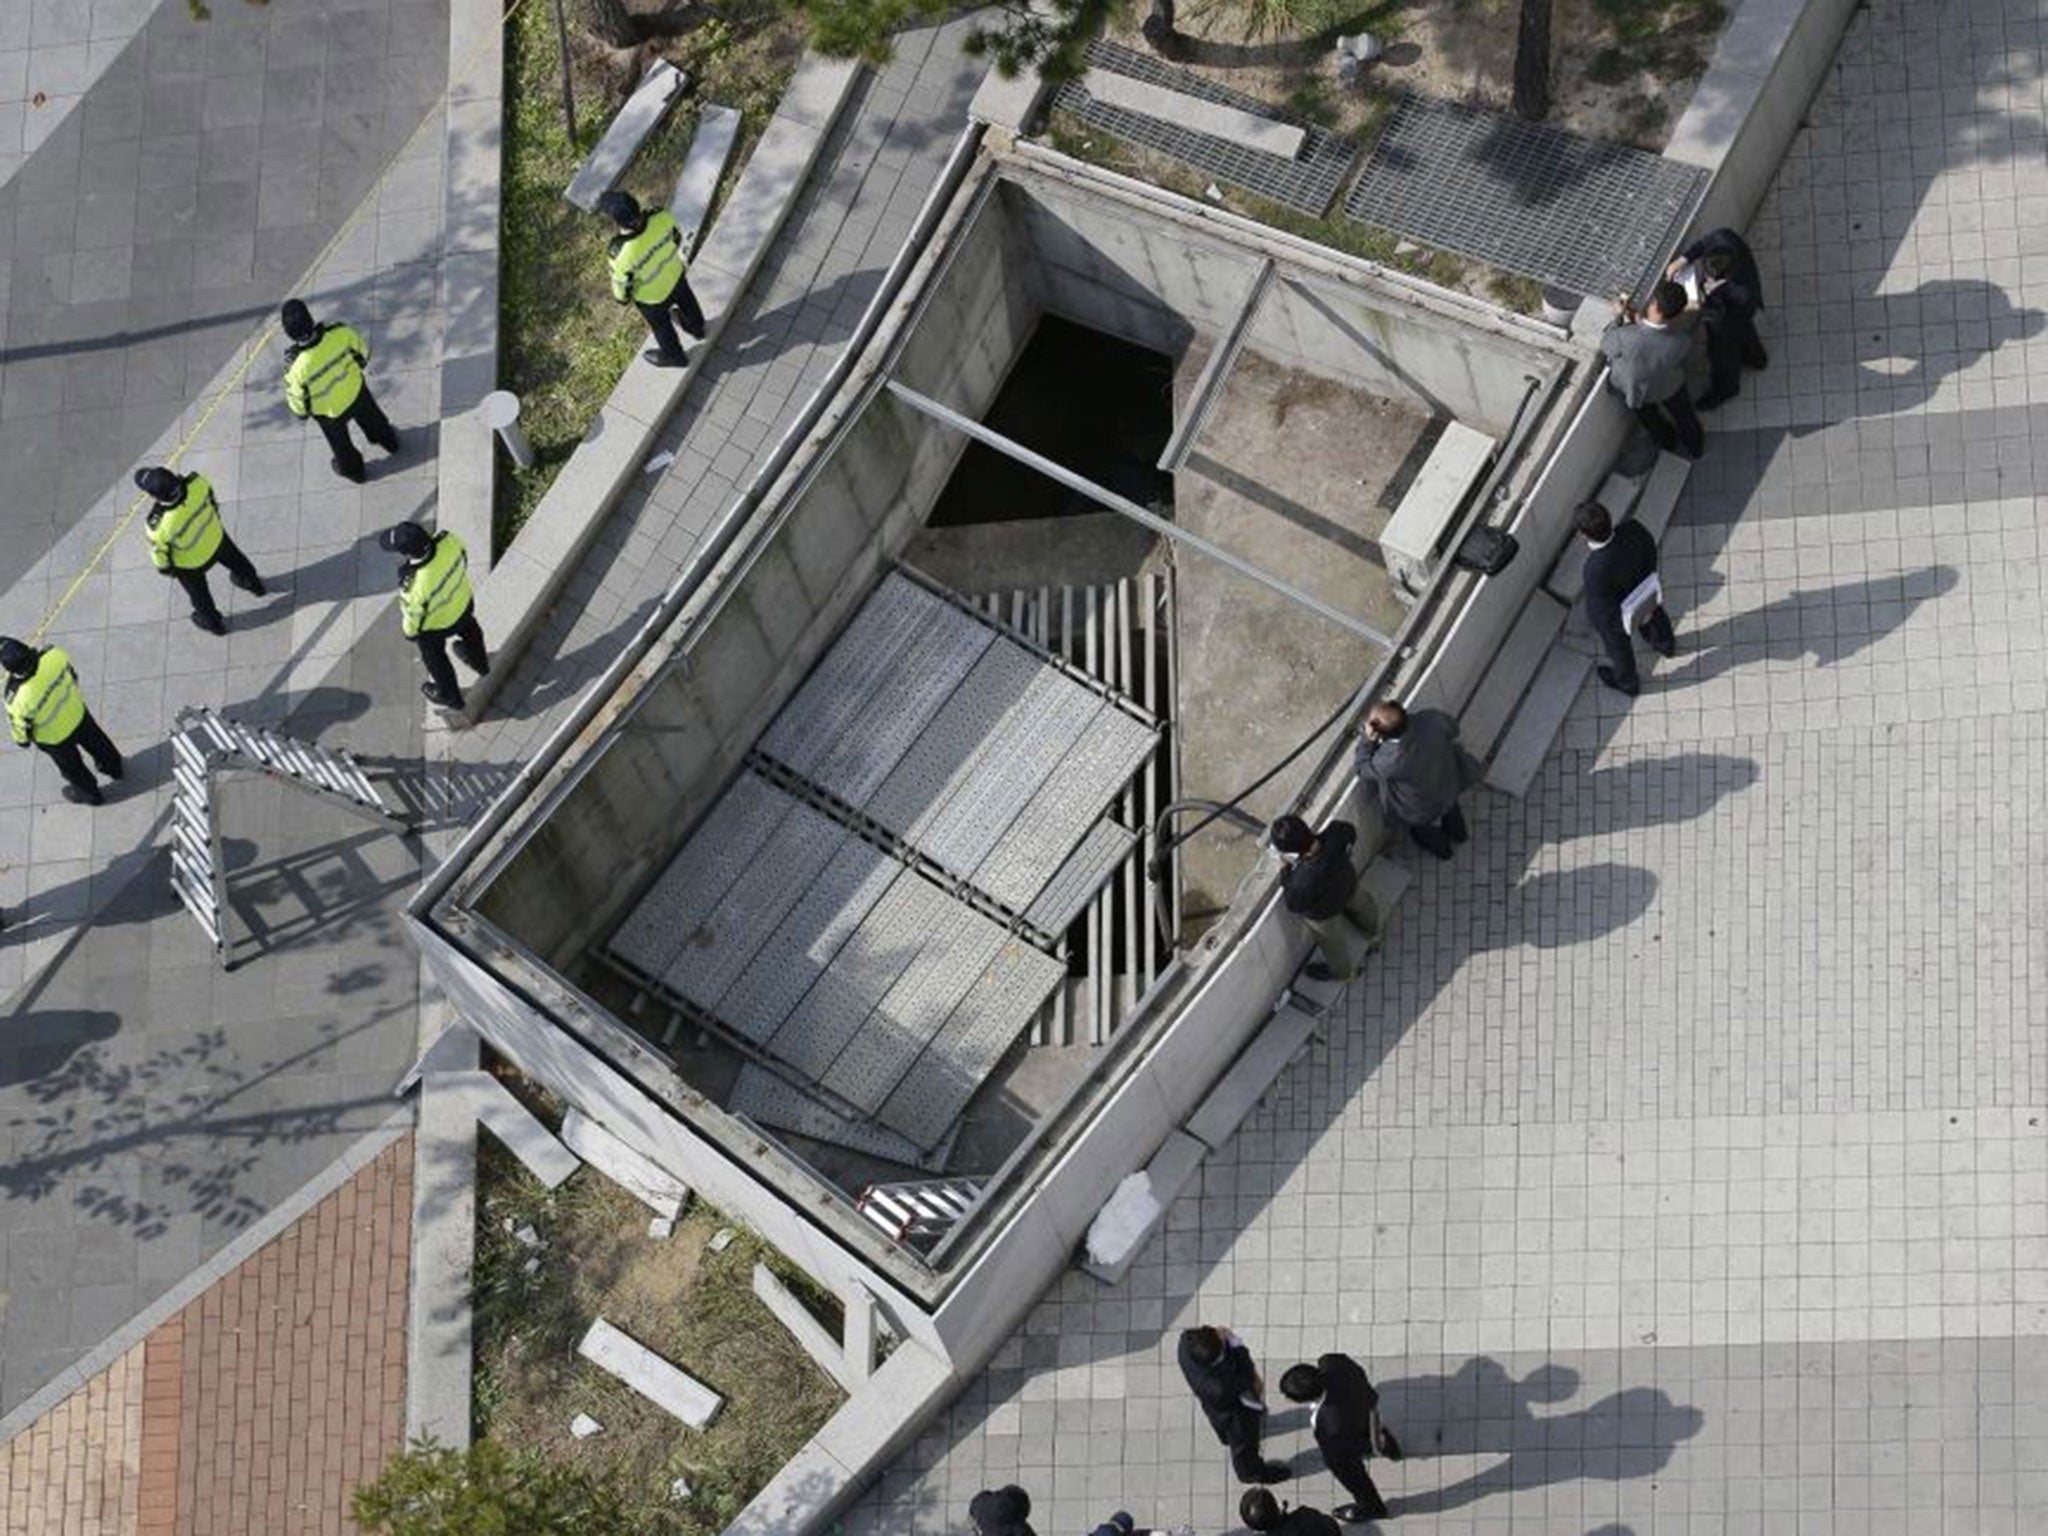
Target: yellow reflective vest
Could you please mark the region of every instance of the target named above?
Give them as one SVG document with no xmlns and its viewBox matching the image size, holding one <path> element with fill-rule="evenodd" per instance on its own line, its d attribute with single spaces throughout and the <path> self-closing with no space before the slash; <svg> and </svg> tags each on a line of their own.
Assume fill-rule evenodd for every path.
<svg viewBox="0 0 2048 1536">
<path fill-rule="evenodd" d="M 215 556 L 223 540 L 224 532 L 215 495 L 207 477 L 196 473 L 186 477 L 184 497 L 180 504 L 155 506 L 147 516 L 152 560 L 158 571 L 203 569 Z"/>
<path fill-rule="evenodd" d="M 288 349 L 285 388 L 287 405 L 294 415 L 335 418 L 347 411 L 363 389 L 363 370 L 371 353 L 367 343 L 359 333 L 346 324 L 323 325 L 314 340 Z"/>
<path fill-rule="evenodd" d="M 633 236 L 615 238 L 610 245 L 610 267 L 613 297 L 619 302 L 660 304 L 674 292 L 686 269 L 680 250 L 681 234 L 674 218 L 666 209 L 650 213 L 642 230 Z"/>
<path fill-rule="evenodd" d="M 454 626 L 471 603 L 473 595 L 467 572 L 466 550 L 462 540 L 450 531 L 436 534 L 435 548 L 426 561 L 407 567 L 401 577 L 400 604 L 403 632 L 409 639 L 423 632 L 437 632 Z"/>
<path fill-rule="evenodd" d="M 41 652 L 36 670 L 28 678 L 9 681 L 6 694 L 7 709 L 11 733 L 17 745 L 57 746 L 68 740 L 81 726 L 87 711 L 74 669 L 66 652 L 53 646 Z"/>
</svg>

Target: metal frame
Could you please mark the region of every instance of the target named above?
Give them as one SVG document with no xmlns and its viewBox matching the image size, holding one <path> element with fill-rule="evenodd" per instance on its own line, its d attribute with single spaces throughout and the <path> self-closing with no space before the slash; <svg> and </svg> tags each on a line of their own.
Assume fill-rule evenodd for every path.
<svg viewBox="0 0 2048 1536">
<path fill-rule="evenodd" d="M 1161 518 L 1146 509 L 891 378 L 886 383 L 887 392 L 921 414 L 938 421 L 1112 510 L 1125 516 L 1158 535 L 1183 544 L 1256 581 L 1285 598 L 1391 652 L 1397 649 L 1394 639 L 1195 534 Z"/>
<path fill-rule="evenodd" d="M 1276 271 L 1275 259 L 1268 257 L 1262 260 L 1230 327 L 1206 361 L 1196 383 L 1185 415 L 1175 428 L 1156 466 L 1166 473 L 1178 473 L 1205 428 L 1224 383 L 1248 339 L 1250 327 L 1270 288 Z"/>
</svg>

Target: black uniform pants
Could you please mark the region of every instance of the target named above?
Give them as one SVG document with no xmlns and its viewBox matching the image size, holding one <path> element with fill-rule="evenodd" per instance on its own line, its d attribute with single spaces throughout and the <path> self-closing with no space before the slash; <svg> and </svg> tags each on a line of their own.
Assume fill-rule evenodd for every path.
<svg viewBox="0 0 2048 1536">
<path fill-rule="evenodd" d="M 459 702 L 463 695 L 447 653 L 451 645 L 456 655 L 477 675 L 488 674 L 489 662 L 484 634 L 475 614 L 473 601 L 452 625 L 440 630 L 423 630 L 414 638 L 430 680 L 445 699 Z"/>
<path fill-rule="evenodd" d="M 671 315 L 671 309 L 681 316 L 683 328 L 693 339 L 702 340 L 707 324 L 686 276 L 679 280 L 673 292 L 661 303 L 636 303 L 660 350 L 670 358 L 681 359 L 687 351 L 678 337 Z"/>
<path fill-rule="evenodd" d="M 350 435 L 351 422 L 360 427 L 366 439 L 389 453 L 396 452 L 399 445 L 398 434 L 378 405 L 366 381 L 351 405 L 337 416 L 314 416 L 330 448 L 333 467 L 338 474 L 359 484 L 367 478 L 364 462 Z"/>
<path fill-rule="evenodd" d="M 1230 1451 L 1234 1473 L 1241 1482 L 1258 1482 L 1264 1469 L 1261 1443 L 1264 1416 L 1249 1409 L 1243 1409 L 1224 1417 L 1210 1417 L 1211 1426 Z"/>
<path fill-rule="evenodd" d="M 88 754 L 101 774 L 110 779 L 119 779 L 124 771 L 123 757 L 91 713 L 87 711 L 76 731 L 62 743 L 41 746 L 67 782 L 82 793 L 96 798 L 100 793 L 97 781 L 85 765 L 84 758 Z"/>
<path fill-rule="evenodd" d="M 1661 448 L 1667 451 L 1682 447 L 1686 454 L 1695 459 L 1702 455 L 1704 444 L 1703 426 L 1685 387 L 1681 388 L 1663 402 L 1647 402 L 1634 408 L 1634 414 Z"/>
<path fill-rule="evenodd" d="M 1426 824 L 1409 824 L 1409 830 L 1418 845 L 1440 859 L 1450 859 L 1454 845 L 1468 841 L 1469 830 L 1461 808 L 1455 804 L 1437 822 Z"/>
<path fill-rule="evenodd" d="M 1759 338 L 1753 316 L 1730 316 L 1706 323 L 1706 344 L 1710 367 L 1710 399 L 1726 399 L 1738 394 L 1743 367 L 1761 370 L 1768 366 L 1768 355 Z"/>
<path fill-rule="evenodd" d="M 1318 1443 L 1326 1464 L 1333 1476 L 1349 1495 L 1352 1501 L 1369 1509 L 1384 1508 L 1382 1497 L 1369 1473 L 1361 1447 L 1348 1445 L 1342 1447 Z"/>
<path fill-rule="evenodd" d="M 1639 673 L 1634 651 L 1633 638 L 1617 614 L 1611 626 L 1602 632 L 1602 640 L 1608 655 L 1609 668 L 1622 691 L 1633 695 L 1639 688 Z M 1640 627 L 1645 640 L 1659 652 L 1668 655 L 1675 649 L 1675 637 L 1669 615 L 1660 604 L 1644 617 Z"/>
<path fill-rule="evenodd" d="M 208 573 L 216 564 L 225 567 L 235 585 L 246 591 L 261 595 L 264 589 L 260 576 L 248 558 L 230 538 L 224 536 L 215 556 L 203 566 L 189 569 L 174 567 L 170 572 L 188 597 L 194 614 L 214 627 L 219 627 L 223 620 L 210 588 Z"/>
</svg>

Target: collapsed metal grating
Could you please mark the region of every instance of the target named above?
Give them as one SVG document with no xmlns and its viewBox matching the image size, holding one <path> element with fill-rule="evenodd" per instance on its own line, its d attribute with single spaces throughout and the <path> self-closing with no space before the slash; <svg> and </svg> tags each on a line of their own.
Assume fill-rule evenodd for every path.
<svg viewBox="0 0 2048 1536">
<path fill-rule="evenodd" d="M 1327 212 L 1359 152 L 1358 142 L 1327 133 L 1306 119 L 1276 110 L 1264 102 L 1168 66 L 1144 54 L 1096 40 L 1087 46 L 1087 67 L 1123 75 L 1304 130 L 1306 138 L 1300 158 L 1288 159 L 1094 100 L 1078 79 L 1061 86 L 1054 104 L 1089 125 L 1126 142 L 1141 145 L 1195 167 L 1221 180 L 1314 218 Z"/>
<path fill-rule="evenodd" d="M 1387 122 L 1344 206 L 1349 217 L 1583 296 L 1633 293 L 1670 254 L 1703 184 L 1705 172 L 1643 151 L 1584 138 L 1466 104 L 1405 98 Z"/>
<path fill-rule="evenodd" d="M 726 1105 L 729 1111 L 769 1128 L 790 1132 L 885 1160 L 935 1171 L 944 1167 L 956 1137 L 950 1132 L 926 1153 L 901 1136 L 867 1120 L 844 1115 L 765 1068 L 750 1063 L 741 1067 Z"/>
</svg>

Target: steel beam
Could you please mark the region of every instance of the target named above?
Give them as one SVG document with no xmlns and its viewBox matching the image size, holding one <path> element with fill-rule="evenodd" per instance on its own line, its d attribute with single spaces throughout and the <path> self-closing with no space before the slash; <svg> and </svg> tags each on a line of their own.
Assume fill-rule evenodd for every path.
<svg viewBox="0 0 2048 1536">
<path fill-rule="evenodd" d="M 1120 513 L 1157 534 L 1188 547 L 1257 582 L 1293 602 L 1391 652 L 1396 644 L 1389 636 L 1195 534 L 1157 516 L 1150 511 L 893 379 L 887 382 L 887 391 L 910 407 L 1031 468 L 1108 509 Z"/>
<path fill-rule="evenodd" d="M 1173 432 L 1156 466 L 1167 473 L 1177 473 L 1201 436 L 1228 375 L 1243 348 L 1251 324 L 1263 302 L 1276 270 L 1271 257 L 1263 260 L 1248 289 L 1231 326 L 1208 357 L 1194 387 L 1186 413 Z"/>
</svg>

